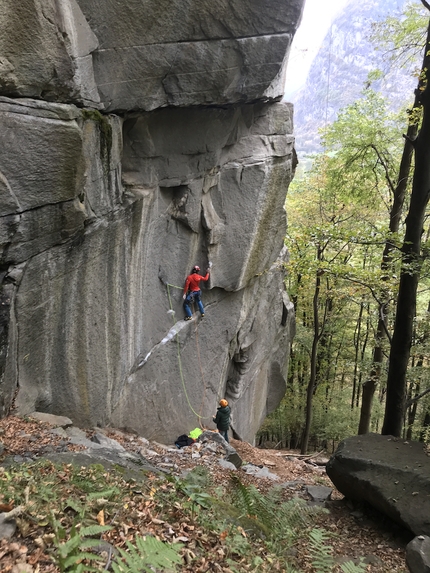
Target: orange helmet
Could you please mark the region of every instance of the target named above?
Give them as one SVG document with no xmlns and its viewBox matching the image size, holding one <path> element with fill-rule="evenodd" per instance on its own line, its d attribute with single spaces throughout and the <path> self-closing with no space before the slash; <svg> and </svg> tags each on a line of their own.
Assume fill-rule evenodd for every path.
<svg viewBox="0 0 430 573">
<path fill-rule="evenodd" d="M 221 399 L 219 403 L 221 407 L 225 407 L 228 406 L 228 401 L 224 399 Z"/>
</svg>

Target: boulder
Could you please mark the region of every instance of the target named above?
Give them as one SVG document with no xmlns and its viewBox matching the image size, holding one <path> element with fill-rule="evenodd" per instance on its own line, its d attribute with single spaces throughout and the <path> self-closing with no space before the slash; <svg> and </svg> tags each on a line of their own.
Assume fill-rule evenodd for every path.
<svg viewBox="0 0 430 573">
<path fill-rule="evenodd" d="M 127 452 L 120 452 L 109 448 L 99 447 L 100 448 L 88 449 L 77 452 L 56 452 L 43 455 L 43 458 L 59 464 L 73 464 L 77 466 L 83 466 L 87 467 L 96 464 L 100 464 L 108 470 L 119 467 L 124 468 L 124 478 L 131 479 L 141 480 L 147 472 L 158 473 L 163 473 L 163 470 L 157 468 L 151 465 L 144 457 L 131 454 Z"/>
<path fill-rule="evenodd" d="M 120 443 L 113 439 L 106 436 L 102 433 L 96 432 L 91 439 L 91 441 L 105 448 L 115 451 L 122 452 L 126 451 L 124 447 Z"/>
<path fill-rule="evenodd" d="M 66 428 L 73 425 L 73 423 L 71 419 L 65 416 L 59 416 L 47 413 L 41 412 L 35 412 L 30 413 L 30 417 L 57 427 Z"/>
<path fill-rule="evenodd" d="M 413 573 L 430 573 L 430 537 L 428 536 L 421 535 L 414 538 L 406 547 L 406 563 L 410 572 Z"/>
<path fill-rule="evenodd" d="M 17 524 L 15 518 L 8 516 L 8 513 L 0 513 L 0 539 L 6 539 L 8 540 L 12 538 L 17 528 Z"/>
<path fill-rule="evenodd" d="M 281 478 L 269 471 L 267 467 L 262 466 L 262 467 L 247 463 L 241 467 L 244 472 L 257 478 L 264 479 L 269 479 L 273 481 L 277 481 Z"/>
<path fill-rule="evenodd" d="M 222 435 L 214 431 L 210 431 L 206 430 L 201 434 L 199 438 L 200 442 L 211 441 L 218 443 L 224 448 L 226 454 L 225 459 L 228 462 L 234 465 L 237 470 L 242 466 L 242 460 L 239 455 L 233 447 L 226 441 Z"/>
<path fill-rule="evenodd" d="M 368 434 L 349 438 L 341 442 L 326 468 L 327 474 L 340 492 L 350 499 L 367 502 L 396 522 L 409 529 L 417 535 L 430 535 L 430 468 L 429 457 L 422 442 L 409 442 L 389 436 L 382 436 L 378 434 Z"/>
<path fill-rule="evenodd" d="M 306 485 L 305 488 L 312 501 L 317 503 L 324 504 L 324 502 L 330 500 L 331 496 L 333 490 L 330 488 L 322 486 L 316 486 Z"/>
</svg>

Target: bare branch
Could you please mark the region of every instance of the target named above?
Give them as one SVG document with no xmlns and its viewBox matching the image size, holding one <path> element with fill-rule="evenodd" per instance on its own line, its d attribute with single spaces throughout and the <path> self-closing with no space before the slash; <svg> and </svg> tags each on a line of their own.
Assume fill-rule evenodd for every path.
<svg viewBox="0 0 430 573">
<path fill-rule="evenodd" d="M 385 176 L 388 184 L 394 196 L 395 190 L 395 186 L 392 181 L 390 176 L 389 173 L 388 167 L 386 162 L 377 148 L 376 145 L 372 144 L 370 146 L 375 152 L 385 172 Z"/>
<path fill-rule="evenodd" d="M 430 388 L 428 388 L 420 394 L 411 399 L 407 401 L 406 405 L 406 409 L 407 408 L 414 403 L 418 401 L 427 394 L 430 393 Z"/>
<path fill-rule="evenodd" d="M 383 307 L 384 306 L 380 305 L 380 313 L 381 323 L 383 327 L 383 329 L 389 341 L 389 342 L 391 346 L 392 340 L 392 339 L 391 335 L 388 330 L 387 325 L 384 319 L 384 314 Z"/>
</svg>

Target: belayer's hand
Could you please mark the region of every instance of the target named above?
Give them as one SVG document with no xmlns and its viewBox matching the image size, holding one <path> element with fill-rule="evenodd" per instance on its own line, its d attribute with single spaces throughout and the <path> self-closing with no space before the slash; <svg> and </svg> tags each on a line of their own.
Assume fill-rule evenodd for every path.
<svg viewBox="0 0 430 573">
<path fill-rule="evenodd" d="M 183 298 L 184 301 L 186 298 L 186 294 L 184 294 L 182 298 Z"/>
</svg>

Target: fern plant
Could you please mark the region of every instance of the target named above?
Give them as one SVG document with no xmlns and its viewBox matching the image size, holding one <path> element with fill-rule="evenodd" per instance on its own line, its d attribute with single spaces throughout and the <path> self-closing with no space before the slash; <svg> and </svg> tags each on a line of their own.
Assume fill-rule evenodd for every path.
<svg viewBox="0 0 430 573">
<path fill-rule="evenodd" d="M 309 537 L 309 550 L 312 557 L 312 564 L 316 571 L 316 573 L 331 573 L 334 569 L 334 560 L 332 556 L 332 547 L 326 544 L 330 541 L 331 535 L 327 532 L 317 528 L 311 530 Z M 359 563 L 355 564 L 352 560 L 339 565 L 343 573 L 365 573 L 366 569 L 365 563 L 360 558 Z"/>
<path fill-rule="evenodd" d="M 269 537 L 273 540 L 293 540 L 300 529 L 309 526 L 311 519 L 316 513 L 327 512 L 324 508 L 308 506 L 304 500 L 294 499 L 287 502 L 282 502 L 282 490 L 279 488 L 273 488 L 266 494 L 262 494 L 253 486 L 244 485 L 237 476 L 233 476 L 232 480 L 234 485 L 233 498 L 234 505 L 238 508 L 246 515 L 254 519 L 257 524 L 261 524 L 264 531 L 268 531 Z"/>
<path fill-rule="evenodd" d="M 341 569 L 343 573 L 365 573 L 367 569 L 366 565 L 360 557 L 359 563 L 355 564 L 353 561 L 349 561 L 341 565 Z"/>
<path fill-rule="evenodd" d="M 129 542 L 126 541 L 127 551 L 119 547 L 119 554 L 112 563 L 112 571 L 115 573 L 151 573 L 155 570 L 170 571 L 177 571 L 176 565 L 182 565 L 182 559 L 179 553 L 182 547 L 182 544 L 169 545 L 153 537 L 142 537 L 136 536 L 136 547 Z"/>
<path fill-rule="evenodd" d="M 331 573 L 334 563 L 332 555 L 332 547 L 327 544 L 331 537 L 329 533 L 321 529 L 315 528 L 310 531 L 309 536 L 309 550 L 312 560 L 312 564 L 318 573 Z"/>
<path fill-rule="evenodd" d="M 91 525 L 92 526 L 78 528 L 73 524 L 69 534 L 54 517 L 52 513 L 52 523 L 54 531 L 54 544 L 56 551 L 53 557 L 61 573 L 83 573 L 100 571 L 100 567 L 93 567 L 90 565 L 81 563 L 85 560 L 90 562 L 101 561 L 101 557 L 89 550 L 100 544 L 100 539 L 93 538 L 111 529 L 109 526 Z"/>
</svg>

